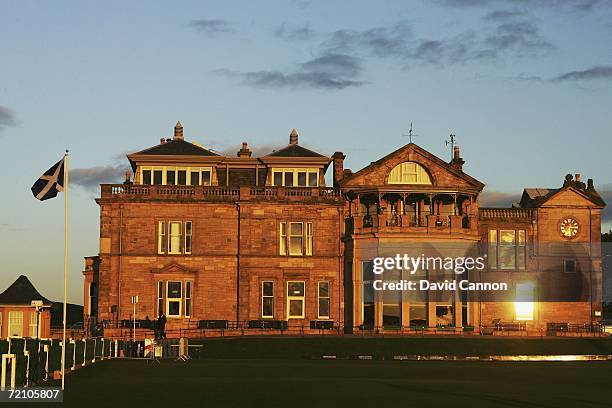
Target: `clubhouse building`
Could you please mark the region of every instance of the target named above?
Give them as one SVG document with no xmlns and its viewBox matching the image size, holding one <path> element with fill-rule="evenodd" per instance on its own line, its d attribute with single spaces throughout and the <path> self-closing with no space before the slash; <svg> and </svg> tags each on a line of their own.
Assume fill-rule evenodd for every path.
<svg viewBox="0 0 612 408">
<path fill-rule="evenodd" d="M 184 140 L 182 124 L 177 123 L 173 137 L 127 157 L 133 171 L 122 184 L 103 184 L 97 202 L 100 207 L 100 254 L 86 258 L 84 277 L 85 317 L 90 324 L 110 330 L 131 326 L 130 320 L 155 320 L 161 313 L 167 317 L 166 328 L 297 329 L 304 333 L 335 327 L 347 333 L 366 330 L 407 330 L 413 327 L 454 330 L 504 324 L 539 330 L 554 322 L 590 325 L 601 319 L 601 280 L 600 213 L 605 204 L 589 179 L 585 184 L 579 175 L 568 175 L 554 188 L 525 188 L 520 202 L 509 208 L 483 208 L 478 203 L 484 184 L 463 171 L 464 161 L 457 146 L 448 162 L 410 143 L 354 173 L 344 167 L 345 155 L 338 151 L 329 157 L 300 146 L 296 130 L 289 135 L 289 144 L 258 158 L 253 156 L 246 142 L 233 158 Z M 471 292 L 461 289 L 405 291 L 375 290 L 374 281 L 382 279 L 388 282 L 414 280 L 438 281 L 467 280 L 474 283 L 503 282 L 509 289 L 503 293 Z M 375 271 L 376 259 L 399 255 L 428 258 L 482 258 L 484 267 L 460 273 L 433 266 L 391 268 L 380 274 Z M 330 170 L 332 185 L 326 186 L 325 174 Z"/>
</svg>

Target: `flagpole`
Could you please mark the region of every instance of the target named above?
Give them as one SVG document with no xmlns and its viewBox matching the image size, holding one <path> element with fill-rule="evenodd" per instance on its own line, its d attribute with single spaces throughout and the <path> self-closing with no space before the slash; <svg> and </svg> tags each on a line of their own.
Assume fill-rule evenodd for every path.
<svg viewBox="0 0 612 408">
<path fill-rule="evenodd" d="M 64 156 L 64 183 L 65 205 L 65 209 L 64 214 L 65 218 L 64 239 L 64 288 L 63 311 L 63 323 L 62 346 L 62 352 L 61 375 L 62 379 L 61 384 L 62 391 L 65 387 L 65 366 L 66 344 L 66 331 L 67 299 L 67 281 L 68 259 L 68 173 L 68 158 L 69 160 L 68 149 Z"/>
</svg>

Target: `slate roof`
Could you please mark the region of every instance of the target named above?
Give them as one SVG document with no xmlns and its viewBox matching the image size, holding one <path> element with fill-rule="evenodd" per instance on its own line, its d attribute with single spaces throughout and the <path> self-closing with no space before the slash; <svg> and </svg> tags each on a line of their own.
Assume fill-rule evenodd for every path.
<svg viewBox="0 0 612 408">
<path fill-rule="evenodd" d="M 30 305 L 32 300 L 42 300 L 45 305 L 50 305 L 54 302 L 52 302 L 40 294 L 26 276 L 22 275 L 14 282 L 5 291 L 0 294 L 0 304 L 21 305 Z"/>
<path fill-rule="evenodd" d="M 286 147 L 279 150 L 273 152 L 267 155 L 269 157 L 318 157 L 324 158 L 328 157 L 318 153 L 303 147 L 297 144 L 291 144 Z"/>
<path fill-rule="evenodd" d="M 583 195 L 588 199 L 589 199 L 595 204 L 601 206 L 606 206 L 606 204 L 602 198 L 596 190 L 592 189 L 580 188 L 582 187 L 569 185 L 561 188 L 554 189 L 546 188 L 525 188 L 520 202 L 520 207 L 538 207 L 545 203 L 550 198 L 563 189 L 571 188 Z"/>
<path fill-rule="evenodd" d="M 154 155 L 181 155 L 204 156 L 219 156 L 219 155 L 211 151 L 192 143 L 179 139 L 174 139 L 164 143 L 138 152 L 133 154 Z"/>
</svg>

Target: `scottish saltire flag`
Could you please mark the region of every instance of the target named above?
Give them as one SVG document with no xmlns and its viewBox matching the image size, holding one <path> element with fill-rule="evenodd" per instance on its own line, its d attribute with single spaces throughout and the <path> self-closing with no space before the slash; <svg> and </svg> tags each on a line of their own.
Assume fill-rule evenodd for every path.
<svg viewBox="0 0 612 408">
<path fill-rule="evenodd" d="M 64 157 L 45 172 L 34 184 L 31 188 L 34 197 L 41 201 L 56 197 L 58 192 L 63 191 L 64 183 L 64 163 L 65 157 Z"/>
</svg>

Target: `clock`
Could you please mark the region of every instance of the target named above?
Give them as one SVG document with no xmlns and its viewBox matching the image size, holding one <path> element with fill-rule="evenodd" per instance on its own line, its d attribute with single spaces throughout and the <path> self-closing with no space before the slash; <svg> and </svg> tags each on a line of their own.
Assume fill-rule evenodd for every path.
<svg viewBox="0 0 612 408">
<path fill-rule="evenodd" d="M 560 224 L 560 230 L 561 234 L 564 238 L 571 239 L 575 237 L 578 233 L 580 228 L 578 222 L 574 219 L 569 217 L 562 220 Z"/>
</svg>

